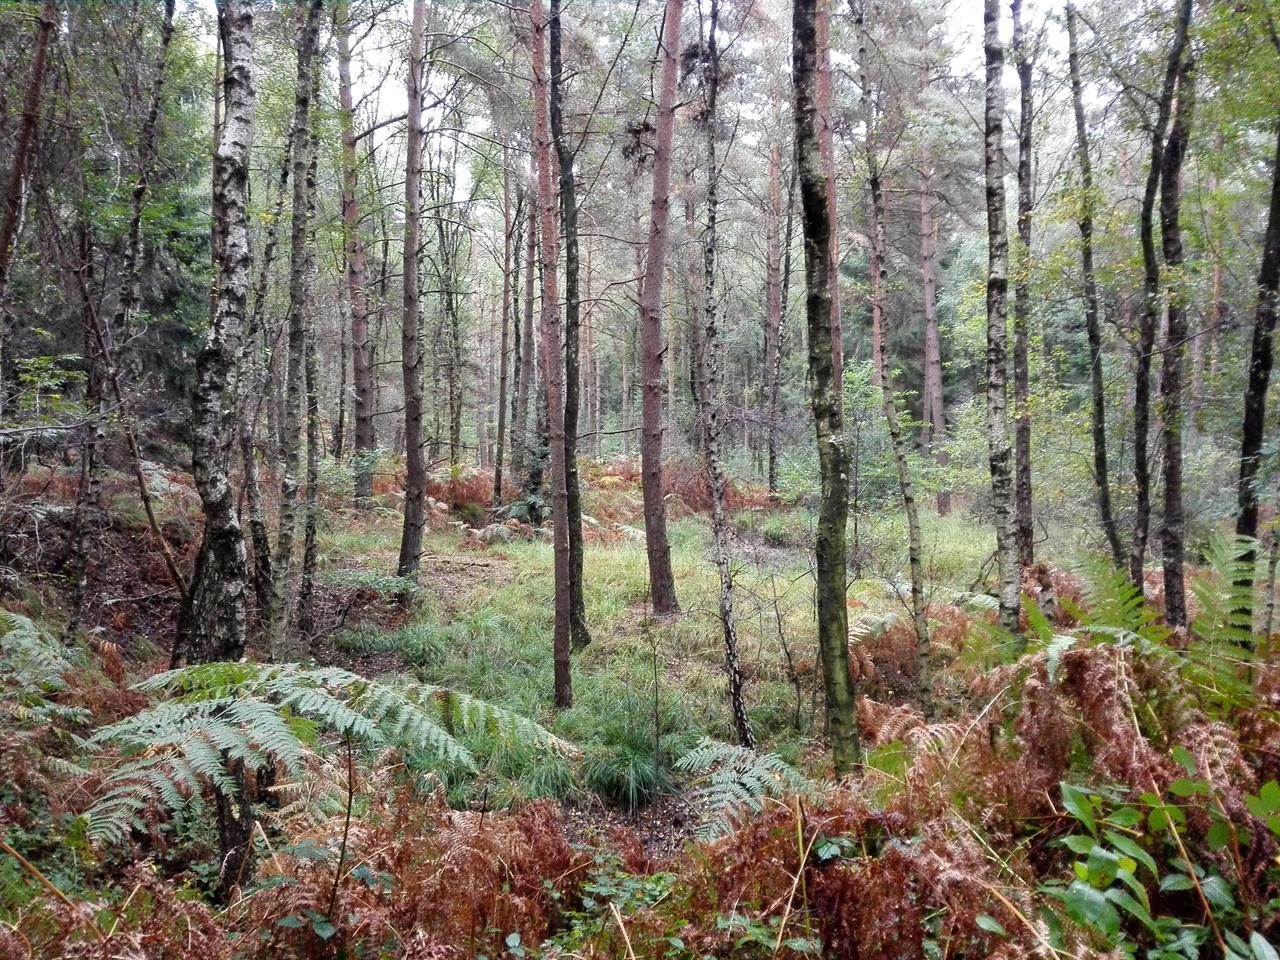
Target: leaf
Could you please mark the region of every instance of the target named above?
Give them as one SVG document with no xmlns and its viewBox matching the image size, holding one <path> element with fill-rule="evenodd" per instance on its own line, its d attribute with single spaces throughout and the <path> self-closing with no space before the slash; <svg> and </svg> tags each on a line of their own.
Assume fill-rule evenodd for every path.
<svg viewBox="0 0 1280 960">
<path fill-rule="evenodd" d="M 1149 911 L 1146 907 L 1127 892 L 1119 888 L 1114 888 L 1106 892 L 1107 899 L 1119 905 L 1138 920 L 1150 930 L 1154 932 L 1157 928 L 1156 924 Z"/>
<path fill-rule="evenodd" d="M 1154 858 L 1132 839 L 1114 831 L 1108 830 L 1104 832 L 1105 838 L 1118 850 L 1147 868 L 1153 877 L 1158 876 L 1158 869 Z"/>
<path fill-rule="evenodd" d="M 1211 825 L 1205 836 L 1211 850 L 1220 851 L 1226 848 L 1230 842 L 1231 832 L 1228 823 L 1222 820 L 1218 820 Z"/>
<path fill-rule="evenodd" d="M 1201 888 L 1206 898 L 1214 906 L 1223 910 L 1234 909 L 1235 903 L 1230 887 L 1222 877 L 1214 875 L 1208 877 L 1201 881 Z"/>
<path fill-rule="evenodd" d="M 1088 879 L 1093 886 L 1099 889 L 1105 889 L 1115 880 L 1120 867 L 1120 857 L 1113 852 L 1101 846 L 1095 844 L 1089 852 L 1087 861 Z"/>
<path fill-rule="evenodd" d="M 1111 825 L 1123 828 L 1132 828 L 1138 825 L 1142 819 L 1142 813 L 1134 807 L 1123 807 L 1106 816 L 1105 821 Z"/>
<path fill-rule="evenodd" d="M 1009 936 L 1006 930 L 998 920 L 990 915 L 986 914 L 980 914 L 975 919 L 977 926 L 985 931 L 993 933 L 1006 938 Z"/>
<path fill-rule="evenodd" d="M 1080 881 L 1075 881 L 1067 888 L 1062 897 L 1068 913 L 1076 922 L 1094 927 L 1110 939 L 1114 939 L 1120 928 L 1120 917 L 1115 908 L 1103 893 Z"/>
<path fill-rule="evenodd" d="M 1171 751 L 1172 758 L 1184 768 L 1189 776 L 1194 776 L 1197 770 L 1197 764 L 1193 755 L 1184 747 L 1180 745 L 1175 745 Z"/>
<path fill-rule="evenodd" d="M 1280 954 L 1262 935 L 1255 931 L 1251 934 L 1249 945 L 1255 960 L 1280 960 Z"/>
<path fill-rule="evenodd" d="M 1184 874 L 1178 873 L 1173 873 L 1167 875 L 1161 879 L 1160 886 L 1161 891 L 1186 891 L 1194 888 L 1194 884 L 1190 877 Z"/>
<path fill-rule="evenodd" d="M 1080 789 L 1065 782 L 1060 784 L 1064 806 L 1092 835 L 1097 833 L 1096 823 L 1093 816 L 1090 797 Z"/>
<path fill-rule="evenodd" d="M 1176 796 L 1183 798 L 1188 798 L 1198 795 L 1208 793 L 1208 785 L 1202 780 L 1193 780 L 1185 778 L 1181 778 L 1172 782 L 1169 786 L 1168 790 Z"/>
<path fill-rule="evenodd" d="M 287 915 L 277 920 L 276 926 L 291 929 L 298 929 L 306 926 L 307 921 L 303 917 L 296 915 Z"/>
<path fill-rule="evenodd" d="M 1073 834 L 1066 837 L 1062 838 L 1061 843 L 1073 852 L 1080 855 L 1084 855 L 1088 854 L 1096 842 L 1092 837 L 1077 834 Z"/>
</svg>

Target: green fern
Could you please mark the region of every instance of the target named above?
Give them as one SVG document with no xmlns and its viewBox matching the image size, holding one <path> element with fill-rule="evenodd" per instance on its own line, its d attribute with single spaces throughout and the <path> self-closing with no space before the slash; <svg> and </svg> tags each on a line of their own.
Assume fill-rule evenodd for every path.
<svg viewBox="0 0 1280 960">
<path fill-rule="evenodd" d="M 1131 646 L 1141 653 L 1162 647 L 1171 633 L 1160 621 L 1160 614 L 1146 602 L 1143 591 L 1132 583 L 1124 570 L 1097 563 L 1082 571 L 1084 610 L 1072 610 L 1080 619 L 1082 631 L 1124 646 Z"/>
<path fill-rule="evenodd" d="M 1247 702 L 1252 696 L 1247 672 L 1254 660 L 1251 612 L 1256 605 L 1255 588 L 1257 542 L 1249 538 L 1218 534 L 1211 539 L 1205 552 L 1203 568 L 1190 579 L 1190 588 L 1199 610 L 1191 625 L 1191 638 L 1185 653 L 1184 676 L 1199 688 L 1202 697 L 1218 705 L 1227 706 Z"/>
<path fill-rule="evenodd" d="M 693 775 L 699 785 L 692 794 L 705 811 L 698 835 L 704 839 L 712 839 L 734 832 L 748 817 L 759 813 L 768 799 L 778 800 L 794 794 L 811 795 L 816 791 L 813 784 L 775 753 L 761 753 L 741 747 L 705 738 L 676 762 L 677 769 Z"/>
<path fill-rule="evenodd" d="M 272 766 L 289 778 L 302 778 L 312 760 L 333 740 L 322 735 L 335 734 L 371 752 L 397 746 L 427 753 L 444 766 L 473 771 L 474 759 L 457 737 L 467 733 L 515 739 L 567 755 L 575 749 L 530 720 L 461 693 L 422 684 L 398 685 L 373 681 L 339 668 L 220 662 L 160 673 L 137 685 L 137 689 L 166 698 L 148 709 L 95 732 L 91 742 L 101 748 L 114 747 L 125 759 L 103 784 L 104 791 L 89 812 L 91 838 L 108 841 L 121 841 L 130 829 L 141 827 L 145 813 L 156 808 L 180 814 L 199 802 L 207 785 L 230 794 L 237 790 L 231 766 L 259 769 Z"/>
<path fill-rule="evenodd" d="M 77 747 L 82 745 L 76 730 L 83 730 L 92 717 L 86 709 L 59 704 L 57 697 L 67 688 L 67 674 L 84 664 L 78 650 L 66 647 L 26 617 L 7 611 L 0 611 L 0 728 L 18 740 L 33 744 L 51 737 Z M 67 760 L 54 757 L 42 750 L 41 764 L 49 769 L 77 773 L 81 769 Z"/>
</svg>

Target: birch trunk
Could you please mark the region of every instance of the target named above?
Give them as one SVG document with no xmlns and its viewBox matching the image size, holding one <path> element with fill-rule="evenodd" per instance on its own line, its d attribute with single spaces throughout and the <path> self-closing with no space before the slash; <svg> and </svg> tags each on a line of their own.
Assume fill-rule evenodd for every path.
<svg viewBox="0 0 1280 960">
<path fill-rule="evenodd" d="M 1006 376 L 1007 354 L 1007 327 L 1008 245 L 1005 210 L 1003 135 L 1004 97 L 1001 78 L 1005 53 L 999 33 L 999 0 L 984 0 L 984 43 L 986 70 L 985 127 L 985 171 L 989 253 L 987 287 L 986 376 L 986 422 L 992 492 L 992 505 L 996 526 L 1000 621 L 1003 630 L 1016 633 L 1019 613 L 1019 574 L 1014 506 L 1012 450 L 1009 435 Z"/>
<path fill-rule="evenodd" d="M 174 660 L 187 653 L 193 661 L 237 660 L 244 653 L 248 575 L 245 545 L 228 470 L 231 445 L 234 441 L 236 387 L 240 344 L 248 305 L 251 265 L 247 218 L 249 159 L 254 135 L 255 99 L 252 78 L 255 4 L 247 0 L 220 0 L 218 9 L 226 47 L 223 63 L 224 118 L 214 160 L 212 215 L 218 235 L 218 258 L 211 321 L 196 362 L 196 381 L 193 392 L 192 439 L 193 476 L 205 517 L 204 535 L 189 596 L 180 614 Z"/>
<path fill-rule="evenodd" d="M 1017 177 L 1018 194 L 1017 217 L 1018 236 L 1013 325 L 1014 338 L 1013 367 L 1015 418 L 1015 500 L 1017 547 L 1020 566 L 1027 567 L 1034 564 L 1034 537 L 1032 488 L 1031 423 L 1029 395 L 1028 340 L 1031 306 L 1030 297 L 1032 223 L 1033 79 L 1033 61 L 1023 26 L 1021 0 L 1014 0 L 1011 5 L 1013 21 L 1013 42 L 1020 94 Z"/>
</svg>

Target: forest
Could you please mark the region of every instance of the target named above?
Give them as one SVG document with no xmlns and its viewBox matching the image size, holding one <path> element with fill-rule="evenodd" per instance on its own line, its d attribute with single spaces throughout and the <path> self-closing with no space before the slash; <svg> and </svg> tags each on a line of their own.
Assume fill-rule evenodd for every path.
<svg viewBox="0 0 1280 960">
<path fill-rule="evenodd" d="M 1280 960 L 1280 433 L 1272 371 L 1280 282 L 1280 0 L 0 0 L 0 960 L 192 958 L 1017 960 Z"/>
</svg>

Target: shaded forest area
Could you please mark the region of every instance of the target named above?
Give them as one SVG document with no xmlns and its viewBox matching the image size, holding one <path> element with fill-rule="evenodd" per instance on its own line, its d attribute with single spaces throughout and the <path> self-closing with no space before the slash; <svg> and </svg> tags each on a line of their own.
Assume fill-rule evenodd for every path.
<svg viewBox="0 0 1280 960">
<path fill-rule="evenodd" d="M 1272 367 L 1280 278 L 1280 9 L 1275 0 L 1010 0 L 277 0 L 0 1 L 0 957 L 716 958 L 1277 958 L 1280 941 L 1280 629 L 1276 623 L 1280 475 Z"/>
</svg>

